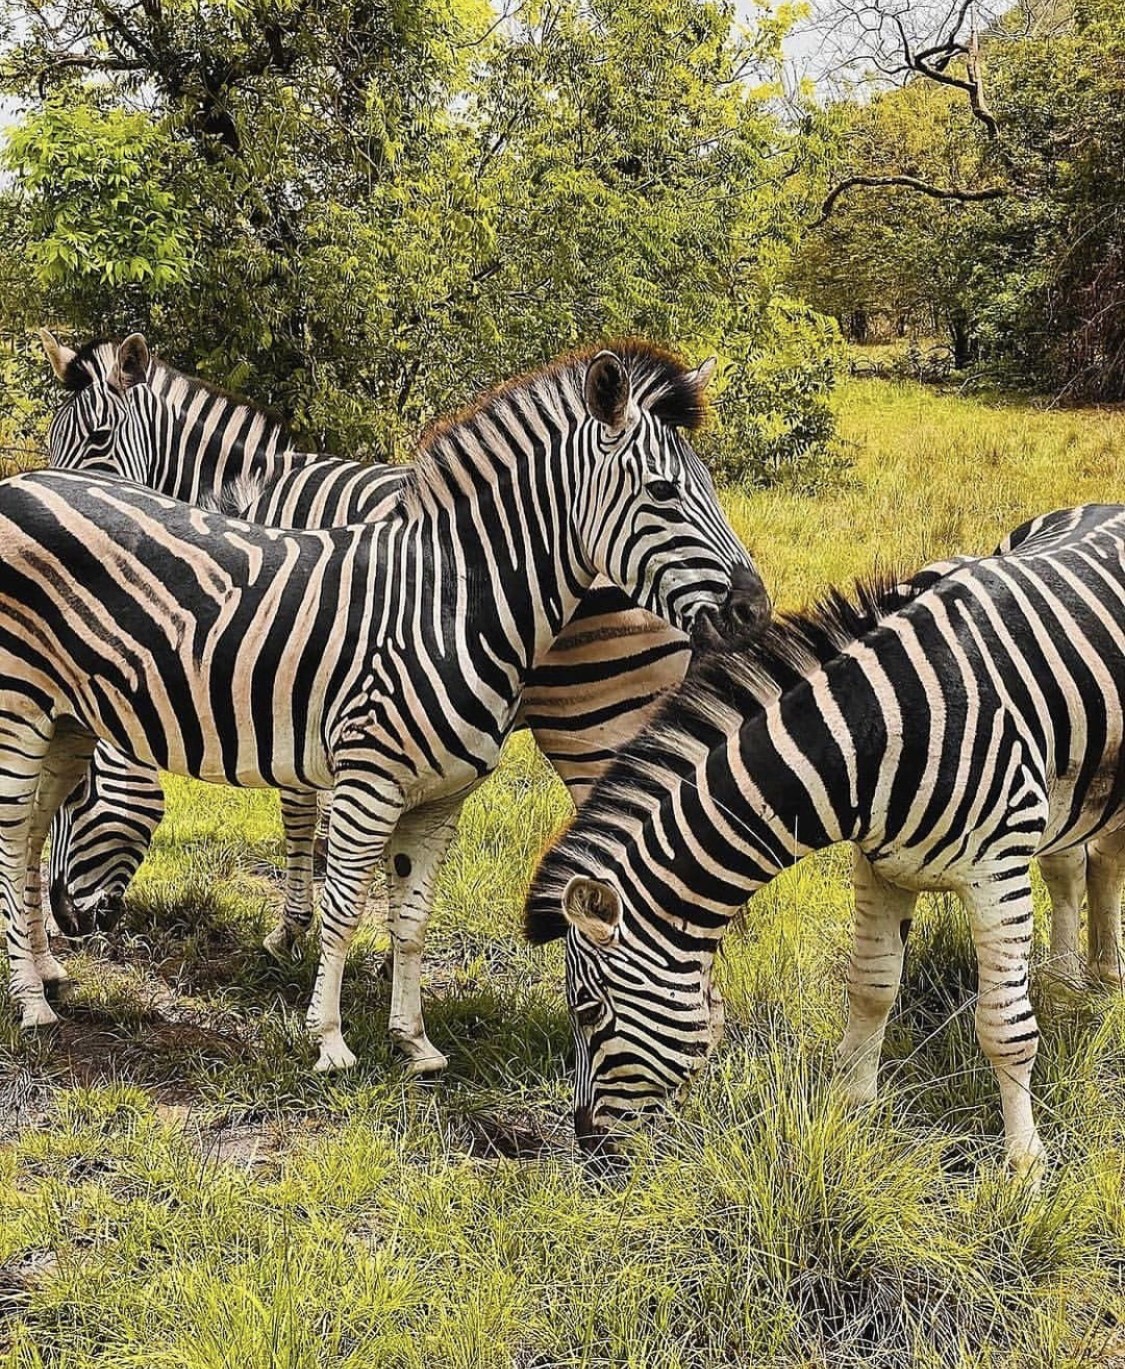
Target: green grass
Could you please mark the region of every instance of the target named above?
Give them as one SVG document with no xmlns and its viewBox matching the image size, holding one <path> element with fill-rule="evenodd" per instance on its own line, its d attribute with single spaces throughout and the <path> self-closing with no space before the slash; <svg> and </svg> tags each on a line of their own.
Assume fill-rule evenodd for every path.
<svg viewBox="0 0 1125 1369">
<path fill-rule="evenodd" d="M 0 1007 L 0 1366 L 37 1366 L 420 1366 L 965 1366 L 1107 1366 L 1125 1359 L 1125 997 L 1068 995 L 1035 981 L 1043 1042 L 1035 1089 L 1053 1167 L 1038 1199 L 1005 1184 L 996 1085 L 972 1038 L 972 951 L 960 911 L 947 899 L 925 899 L 885 1055 L 883 1100 L 864 1114 L 844 1112 L 831 1089 L 831 1053 L 842 1027 L 850 915 L 849 858 L 841 849 L 806 862 L 755 898 L 722 957 L 729 1039 L 685 1112 L 637 1141 L 631 1172 L 611 1185 L 587 1179 L 574 1159 L 569 1133 L 568 1039 L 559 948 L 527 949 L 517 934 L 523 893 L 538 852 L 568 815 L 567 800 L 526 740 L 513 741 L 500 774 L 471 801 L 441 886 L 426 967 L 429 1034 L 452 1058 L 440 1084 L 407 1081 L 384 1035 L 389 991 L 376 972 L 385 940 L 374 922 L 361 932 L 344 985 L 344 1021 L 361 1066 L 338 1080 L 314 1076 L 301 1022 L 313 965 L 274 966 L 258 947 L 278 908 L 281 845 L 274 797 L 171 782 L 169 815 L 118 932 L 71 962 L 77 986 L 59 1029 L 25 1040 Z M 940 397 L 916 387 L 856 382 L 840 398 L 854 465 L 848 482 L 814 501 L 789 492 L 730 497 L 731 512 L 783 605 L 877 565 L 910 567 L 955 550 L 985 550 L 1029 513 L 1125 493 L 1125 417 Z"/>
</svg>

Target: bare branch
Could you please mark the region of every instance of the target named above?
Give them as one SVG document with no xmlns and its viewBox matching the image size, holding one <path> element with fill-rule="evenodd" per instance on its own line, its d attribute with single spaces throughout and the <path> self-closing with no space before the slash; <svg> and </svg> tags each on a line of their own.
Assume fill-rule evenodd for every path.
<svg viewBox="0 0 1125 1369">
<path fill-rule="evenodd" d="M 820 227 L 828 220 L 841 196 L 852 188 L 861 187 L 879 188 L 890 187 L 904 187 L 935 199 L 972 203 L 998 200 L 1009 197 L 1013 192 L 1007 187 L 989 187 L 973 190 L 950 187 L 940 187 L 910 175 L 856 175 L 844 179 L 831 190 L 822 204 L 820 216 L 810 227 L 814 229 Z"/>
<path fill-rule="evenodd" d="M 62 74 L 65 69 L 70 68 L 91 71 L 142 71 L 148 69 L 142 61 L 113 57 L 103 57 L 81 54 L 60 54 L 52 56 L 50 64 L 40 70 L 37 81 L 39 95 L 41 99 L 46 99 L 48 83 Z"/>
</svg>

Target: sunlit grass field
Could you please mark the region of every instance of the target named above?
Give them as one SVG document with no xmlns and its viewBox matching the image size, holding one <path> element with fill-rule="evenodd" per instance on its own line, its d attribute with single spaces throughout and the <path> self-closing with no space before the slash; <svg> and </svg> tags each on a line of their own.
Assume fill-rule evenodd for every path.
<svg viewBox="0 0 1125 1369">
<path fill-rule="evenodd" d="M 851 894 L 847 850 L 806 862 L 755 898 L 722 957 L 729 1037 L 685 1113 L 638 1140 L 628 1178 L 602 1186 L 585 1177 L 572 1151 L 561 951 L 522 945 L 518 915 L 536 855 L 569 814 L 568 800 L 527 741 L 516 738 L 498 775 L 471 800 L 442 881 L 426 967 L 429 1035 L 452 1059 L 440 1083 L 407 1081 L 384 1034 L 389 991 L 376 972 L 385 937 L 374 923 L 362 929 L 344 983 L 345 1026 L 361 1065 L 345 1078 L 316 1077 L 301 1025 L 314 965 L 276 966 L 259 948 L 278 908 L 282 849 L 274 797 L 170 782 L 171 809 L 120 930 L 69 963 L 78 985 L 59 1028 L 25 1040 L 0 1006 L 0 1365 L 275 1368 L 483 1366 L 1058 1366 L 1125 1365 L 1125 997 L 1065 992 L 1036 977 L 1043 1041 L 1035 1085 L 1052 1167 L 1039 1197 L 1004 1181 L 997 1090 L 972 1034 L 973 953 L 960 910 L 947 899 L 925 899 L 885 1057 L 883 1101 L 858 1116 L 844 1112 L 831 1091 L 831 1053 L 842 1027 Z M 1022 404 L 939 396 L 915 387 L 856 381 L 840 395 L 841 428 L 854 464 L 847 479 L 814 498 L 779 492 L 730 496 L 729 510 L 783 607 L 875 567 L 910 569 L 951 551 L 986 551 L 1028 515 L 1080 501 L 1125 499 L 1125 414 L 1039 412 Z"/>
</svg>

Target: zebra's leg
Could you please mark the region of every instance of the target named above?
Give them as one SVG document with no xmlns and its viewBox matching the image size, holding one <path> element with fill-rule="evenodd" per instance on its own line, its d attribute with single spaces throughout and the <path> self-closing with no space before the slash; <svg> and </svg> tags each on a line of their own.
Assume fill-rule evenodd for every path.
<svg viewBox="0 0 1125 1369">
<path fill-rule="evenodd" d="M 313 850 L 318 817 L 316 791 L 282 790 L 280 795 L 282 816 L 286 845 L 286 886 L 284 907 L 280 921 L 264 940 L 264 948 L 278 960 L 287 960 L 295 956 L 311 924 L 313 912 Z"/>
<path fill-rule="evenodd" d="M 64 801 L 57 811 L 50 830 L 50 844 L 48 868 L 48 902 L 45 911 L 45 922 L 48 935 L 63 935 L 55 910 L 57 901 L 66 893 L 66 870 L 72 830 L 71 811 L 73 804 L 80 802 L 85 790 L 85 782 Z"/>
<path fill-rule="evenodd" d="M 1085 980 L 1079 949 L 1079 933 L 1081 906 L 1085 891 L 1087 863 L 1086 849 L 1081 846 L 1039 858 L 1040 870 L 1051 899 L 1052 909 L 1048 973 L 1069 984 L 1080 984 Z"/>
<path fill-rule="evenodd" d="M 997 1076 L 1000 1088 L 1008 1162 L 1017 1177 L 1037 1177 L 1044 1164 L 1045 1151 L 1036 1129 L 1032 1106 L 1031 1079 L 1040 1036 L 1028 992 L 1030 954 L 1033 935 L 1033 908 L 1029 874 L 1025 867 L 1013 875 L 966 887 L 962 895 L 970 916 L 978 964 L 978 990 L 976 1021 L 978 1039 Z"/>
<path fill-rule="evenodd" d="M 43 910 L 41 882 L 41 867 L 44 843 L 55 814 L 86 773 L 96 741 L 92 735 L 64 725 L 57 728 L 43 762 L 34 804 L 28 826 L 27 868 L 24 885 L 24 913 L 31 952 L 40 978 L 44 984 L 61 984 L 68 980 L 67 972 L 50 951 Z"/>
<path fill-rule="evenodd" d="M 358 768 L 338 771 L 333 794 L 333 811 L 321 912 L 321 950 L 316 982 L 306 1021 L 311 1036 L 319 1043 L 320 1053 L 315 1068 L 320 1071 L 350 1068 L 356 1061 L 344 1040 L 341 1028 L 340 995 L 343 970 L 350 941 L 364 909 L 371 883 L 390 837 L 402 813 L 402 799 L 397 789 L 392 791 L 376 771 L 376 776 Z"/>
<path fill-rule="evenodd" d="M 313 852 L 313 864 L 314 876 L 318 873 L 323 874 L 326 864 L 331 813 L 331 793 L 318 792 L 317 816 Z"/>
<path fill-rule="evenodd" d="M 10 993 L 20 1010 L 21 1027 L 28 1028 L 52 1024 L 58 1020 L 46 1000 L 36 952 L 25 913 L 24 893 L 28 864 L 29 835 L 42 764 L 50 743 L 52 724 L 42 713 L 34 724 L 26 717 L 27 699 L 5 694 L 0 712 L 0 916 L 4 917 L 9 964 Z"/>
<path fill-rule="evenodd" d="M 1118 988 L 1125 987 L 1125 954 L 1122 947 L 1121 911 L 1123 890 L 1125 886 L 1125 829 L 1093 841 L 1087 849 L 1089 927 L 1088 932 L 1089 970 L 1094 979 Z"/>
<path fill-rule="evenodd" d="M 881 878 L 861 851 L 855 851 L 854 873 L 856 912 L 854 942 L 848 975 L 848 1020 L 837 1058 L 841 1085 L 848 1100 L 858 1104 L 874 1101 L 877 1093 L 877 1074 L 887 1021 L 899 989 L 906 940 L 918 894 L 892 885 Z"/>
<path fill-rule="evenodd" d="M 428 804 L 402 815 L 387 849 L 389 924 L 393 954 L 393 979 L 389 1025 L 392 1037 L 407 1059 L 409 1072 L 417 1074 L 437 1072 L 448 1066 L 447 1058 L 430 1042 L 426 1034 L 421 1003 L 421 970 L 425 938 L 437 875 L 454 834 L 464 798 L 460 796 L 454 800 Z"/>
</svg>

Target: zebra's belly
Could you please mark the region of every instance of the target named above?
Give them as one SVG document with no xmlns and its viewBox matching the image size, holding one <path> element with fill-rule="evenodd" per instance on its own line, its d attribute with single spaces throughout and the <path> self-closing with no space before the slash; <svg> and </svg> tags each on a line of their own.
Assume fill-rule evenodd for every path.
<svg viewBox="0 0 1125 1369">
<path fill-rule="evenodd" d="M 208 717 L 206 712 L 194 714 L 190 727 L 174 725 L 171 719 L 147 722 L 135 712 L 118 708 L 111 719 L 100 712 L 76 719 L 112 746 L 122 747 L 124 723 L 129 743 L 123 748 L 136 760 L 174 774 L 213 783 L 255 788 L 331 789 L 333 777 L 323 750 L 315 738 L 295 738 L 291 718 L 277 718 L 273 727 L 264 726 L 262 718 L 238 721 L 232 712 L 227 719 Z"/>
<path fill-rule="evenodd" d="M 871 864 L 888 883 L 901 888 L 923 892 L 951 892 L 963 887 L 966 881 L 966 871 L 972 868 L 973 860 L 951 859 L 940 856 L 929 856 L 927 852 L 912 848 L 885 848 L 874 851 L 863 851 Z"/>
</svg>

